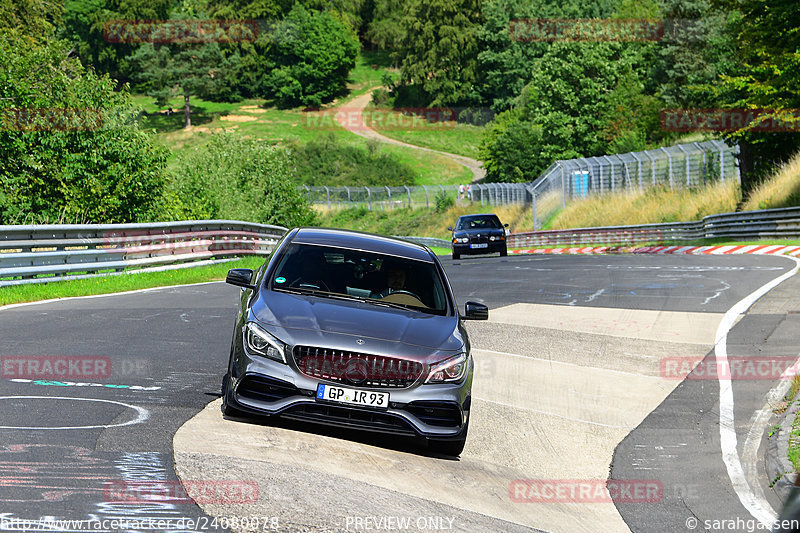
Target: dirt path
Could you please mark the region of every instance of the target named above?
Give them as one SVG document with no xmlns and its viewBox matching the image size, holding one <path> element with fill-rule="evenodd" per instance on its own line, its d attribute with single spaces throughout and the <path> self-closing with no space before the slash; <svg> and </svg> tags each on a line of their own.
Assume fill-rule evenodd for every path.
<svg viewBox="0 0 800 533">
<path fill-rule="evenodd" d="M 473 174 L 473 183 L 482 180 L 487 172 L 481 167 L 482 162 L 474 159 L 459 155 L 410 144 L 384 136 L 366 125 L 366 121 L 363 116 L 363 111 L 371 101 L 371 90 L 366 93 L 352 100 L 338 109 L 348 111 L 342 115 L 337 115 L 337 121 L 346 129 L 355 134 L 368 139 L 374 139 L 386 143 L 439 154 L 450 158 L 469 169 Z"/>
</svg>

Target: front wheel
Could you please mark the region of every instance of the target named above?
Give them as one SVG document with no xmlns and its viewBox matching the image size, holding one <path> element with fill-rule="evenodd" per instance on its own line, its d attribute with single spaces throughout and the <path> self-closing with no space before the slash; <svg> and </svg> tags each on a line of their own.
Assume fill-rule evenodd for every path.
<svg viewBox="0 0 800 533">
<path fill-rule="evenodd" d="M 460 258 L 460 254 L 453 252 L 452 255 L 452 259 L 454 260 L 458 260 Z"/>
<path fill-rule="evenodd" d="M 226 417 L 243 417 L 247 414 L 232 406 L 229 401 L 228 388 L 229 374 L 227 374 L 223 377 L 222 386 L 222 403 L 221 408 L 222 414 Z"/>
<path fill-rule="evenodd" d="M 500 256 L 502 257 L 507 256 L 507 248 L 505 248 L 500 251 Z"/>
<path fill-rule="evenodd" d="M 428 440 L 427 443 L 429 451 L 440 454 L 457 457 L 461 454 L 465 446 L 468 429 L 468 424 L 467 422 L 460 437 L 456 440 Z"/>
</svg>

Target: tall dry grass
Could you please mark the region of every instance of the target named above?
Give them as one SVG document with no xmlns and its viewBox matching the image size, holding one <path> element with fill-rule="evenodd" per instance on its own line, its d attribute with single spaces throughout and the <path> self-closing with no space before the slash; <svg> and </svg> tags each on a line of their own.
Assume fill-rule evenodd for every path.
<svg viewBox="0 0 800 533">
<path fill-rule="evenodd" d="M 750 192 L 742 206 L 742 210 L 754 210 L 796 206 L 800 205 L 800 151 L 785 164 L 780 167 L 767 179 Z"/>
<path fill-rule="evenodd" d="M 550 221 L 548 229 L 558 229 L 671 222 L 694 221 L 711 214 L 735 211 L 740 198 L 739 183 L 729 180 L 712 184 L 702 188 L 672 190 L 660 187 L 611 195 L 594 196 L 586 199 L 571 202 Z"/>
</svg>

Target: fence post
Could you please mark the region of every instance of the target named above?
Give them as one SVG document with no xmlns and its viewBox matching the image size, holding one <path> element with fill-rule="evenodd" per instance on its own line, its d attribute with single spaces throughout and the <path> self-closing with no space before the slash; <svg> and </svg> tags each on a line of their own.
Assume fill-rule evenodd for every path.
<svg viewBox="0 0 800 533">
<path fill-rule="evenodd" d="M 423 184 L 423 189 L 425 190 L 426 200 L 426 208 L 429 208 L 429 192 L 427 186 L 424 186 Z"/>
<path fill-rule="evenodd" d="M 531 188 L 529 191 L 531 195 L 532 199 L 532 203 L 533 225 L 533 231 L 537 230 L 538 224 L 537 202 L 536 198 L 535 189 Z"/>
<path fill-rule="evenodd" d="M 328 186 L 325 186 L 324 188 L 326 192 L 326 196 L 328 209 L 330 209 L 330 192 Z"/>
<path fill-rule="evenodd" d="M 408 186 L 404 186 L 407 192 L 409 205 L 409 209 L 413 208 L 412 207 L 411 193 L 409 188 Z"/>
<path fill-rule="evenodd" d="M 643 190 L 642 173 L 642 163 L 641 159 L 637 156 L 635 152 L 631 152 L 631 155 L 636 159 L 637 163 L 637 170 L 639 186 L 639 190 L 641 191 Z"/>
<path fill-rule="evenodd" d="M 368 196 L 368 210 L 372 211 L 371 210 L 371 192 L 369 188 L 365 186 Z"/>
<path fill-rule="evenodd" d="M 672 157 L 669 151 L 668 151 L 663 147 L 659 148 L 667 155 L 668 161 L 668 174 L 670 186 L 670 189 L 674 189 L 673 172 L 673 164 Z"/>
<path fill-rule="evenodd" d="M 347 193 L 348 203 L 348 208 L 352 207 L 351 206 L 351 196 L 349 187 L 345 186 L 345 189 Z"/>
<path fill-rule="evenodd" d="M 387 186 L 385 186 L 386 191 L 387 189 L 388 203 L 390 209 L 393 209 L 393 206 L 391 200 L 391 191 L 389 187 Z"/>
<path fill-rule="evenodd" d="M 723 183 L 725 180 L 724 157 L 724 144 L 720 147 L 721 142 L 717 141 L 712 141 L 714 145 L 719 149 L 719 153 L 720 175 L 720 179 Z"/>
<path fill-rule="evenodd" d="M 561 168 L 561 175 L 562 197 L 562 208 L 566 208 L 566 195 L 565 170 L 563 166 L 561 161 L 557 161 L 557 165 Z"/>
<path fill-rule="evenodd" d="M 693 142 L 694 146 L 699 150 L 702 156 L 702 167 L 700 172 L 703 178 L 703 185 L 707 184 L 706 183 L 707 167 L 707 163 L 706 152 L 704 148 L 702 148 L 698 142 Z"/>
<path fill-rule="evenodd" d="M 690 162 L 688 150 L 687 152 L 682 145 L 679 144 L 675 146 L 680 149 L 684 153 L 685 157 L 685 162 L 686 184 L 687 189 L 691 186 L 690 177 Z"/>
</svg>

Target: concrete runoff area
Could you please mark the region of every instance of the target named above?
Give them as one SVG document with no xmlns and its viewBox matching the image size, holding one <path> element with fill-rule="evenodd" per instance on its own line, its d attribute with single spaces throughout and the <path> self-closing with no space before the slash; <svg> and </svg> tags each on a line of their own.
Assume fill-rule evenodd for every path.
<svg viewBox="0 0 800 533">
<path fill-rule="evenodd" d="M 259 482 L 261 497 L 249 505 L 202 505 L 204 511 L 214 516 L 278 516 L 285 531 L 363 531 L 366 518 L 410 517 L 410 531 L 426 529 L 427 520 L 439 520 L 452 531 L 629 531 L 604 486 L 615 447 L 681 382 L 659 376 L 659 360 L 664 357 L 702 358 L 708 352 L 722 314 L 627 310 L 551 305 L 516 304 L 491 311 L 489 323 L 468 323 L 476 366 L 469 438 L 459 461 L 429 455 L 423 448 L 389 444 L 343 432 L 318 431 L 292 425 L 226 420 L 221 416 L 218 399 L 185 424 L 174 436 L 175 470 L 183 480 L 240 477 Z M 606 497 L 529 500 L 517 488 L 520 480 L 549 480 L 553 486 L 594 483 Z M 588 354 L 584 360 L 574 350 L 576 338 Z"/>
</svg>

